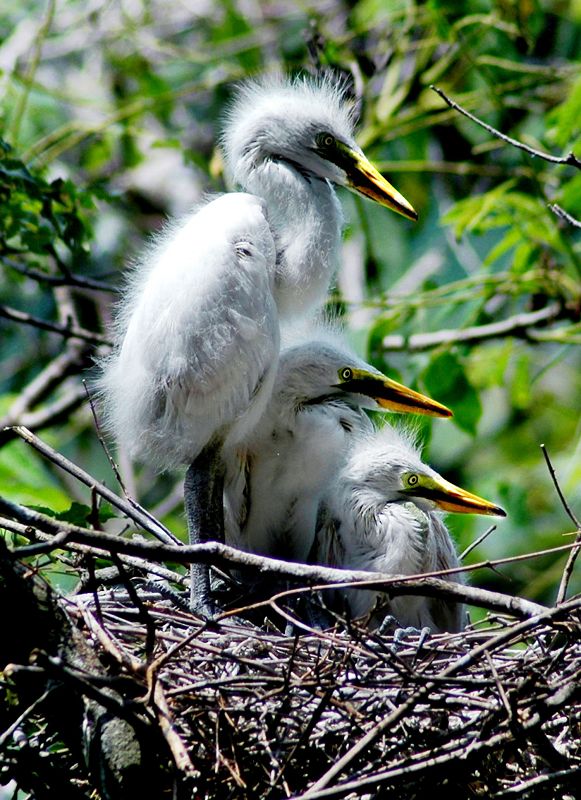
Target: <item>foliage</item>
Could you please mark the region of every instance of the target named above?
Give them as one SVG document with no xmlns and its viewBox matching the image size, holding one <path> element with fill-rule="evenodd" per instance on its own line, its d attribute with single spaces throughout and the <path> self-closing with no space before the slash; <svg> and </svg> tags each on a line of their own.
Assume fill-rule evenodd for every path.
<svg viewBox="0 0 581 800">
<path fill-rule="evenodd" d="M 571 505 L 579 507 L 580 286 L 581 266 L 580 233 L 547 208 L 556 202 L 575 218 L 581 217 L 581 174 L 569 165 L 551 164 L 504 143 L 445 105 L 429 86 L 435 83 L 465 109 L 512 137 L 548 154 L 581 153 L 581 17 L 578 2 L 413 2 L 409 0 L 290 4 L 245 4 L 225 0 L 203 9 L 154 1 L 119 4 L 27 0 L 0 18 L 3 93 L 0 174 L 0 291 L 4 305 L 65 328 L 66 336 L 2 318 L 0 411 L 10 423 L 48 408 L 64 408 L 71 391 L 70 412 L 43 416 L 43 437 L 101 480 L 113 481 L 86 403 L 78 401 L 80 375 L 91 376 L 86 355 L 78 361 L 77 376 L 62 382 L 52 379 L 21 409 L 24 390 L 77 342 L 70 328 L 95 333 L 94 348 L 101 346 L 124 267 L 168 214 L 181 213 L 205 191 L 222 188 L 221 164 L 214 142 L 232 82 L 251 72 L 273 68 L 296 69 L 321 65 L 351 76 L 361 110 L 360 143 L 420 213 L 420 222 L 414 225 L 346 195 L 347 227 L 343 271 L 332 303 L 343 311 L 354 339 L 377 364 L 453 407 L 456 421 L 424 425 L 429 460 L 452 480 L 506 505 L 509 517 L 467 560 L 507 556 L 561 544 L 570 525 L 555 494 L 539 445 L 545 443 Z M 73 501 L 91 505 L 90 496 L 18 442 L 10 441 L 0 452 L 2 486 L 14 500 L 64 510 Z M 503 574 L 480 571 L 472 579 L 479 584 L 503 587 L 541 601 L 553 600 L 564 556 L 547 557 L 542 574 L 535 561 L 513 565 Z M 157 478 L 148 470 L 135 471 L 122 462 L 127 488 L 174 530 L 184 530 L 172 477 Z M 554 317 L 513 334 L 479 337 L 479 328 L 555 306 Z M 476 328 L 475 338 L 414 349 L 412 336 Z M 484 529 L 478 519 L 451 521 L 462 549 Z"/>
</svg>

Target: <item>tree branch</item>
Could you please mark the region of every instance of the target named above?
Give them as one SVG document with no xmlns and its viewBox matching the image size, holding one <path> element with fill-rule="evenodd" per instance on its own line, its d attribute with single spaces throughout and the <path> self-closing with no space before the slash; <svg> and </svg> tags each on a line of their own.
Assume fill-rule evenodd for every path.
<svg viewBox="0 0 581 800">
<path fill-rule="evenodd" d="M 574 227 L 581 228 L 581 222 L 575 218 L 563 209 L 557 204 L 548 204 L 548 208 L 560 218 L 564 220 Z"/>
<path fill-rule="evenodd" d="M 449 98 L 443 91 L 434 85 L 430 85 L 430 88 L 438 94 L 449 107 L 457 111 L 486 130 L 494 136 L 515 147 L 526 152 L 531 156 L 540 158 L 548 162 L 558 164 L 569 165 L 581 170 L 581 162 L 572 151 L 565 156 L 560 157 L 551 155 L 535 149 L 502 133 L 490 125 L 484 122 L 463 108 L 454 101 Z"/>
<path fill-rule="evenodd" d="M 77 374 L 80 370 L 88 350 L 87 345 L 79 342 L 70 342 L 68 347 L 48 364 L 19 394 L 5 415 L 0 420 L 0 429 L 21 423 L 23 416 L 33 407 L 42 401 L 69 376 Z"/>
<path fill-rule="evenodd" d="M 101 558 L 103 554 L 102 549 L 70 541 L 69 523 L 59 521 L 28 509 L 23 510 L 39 515 L 36 524 L 19 522 L 11 518 L 0 517 L 0 527 L 38 543 L 19 547 L 14 552 L 21 558 L 25 558 L 31 555 L 48 553 L 62 547 L 68 551 L 91 555 Z M 189 586 L 189 580 L 188 576 L 180 574 L 161 565 L 141 558 L 118 554 L 123 563 L 135 569 L 139 569 L 168 581 L 179 584 L 185 587 Z M 0 512 L 4 507 L 4 513 L 8 513 L 12 516 L 13 510 L 23 508 L 13 504 L 9 504 L 0 497 Z M 46 534 L 40 527 L 51 532 Z M 40 521 L 39 517 L 45 518 Z"/>
<path fill-rule="evenodd" d="M 54 287 L 65 286 L 117 294 L 119 290 L 113 285 L 100 280 L 75 274 L 69 272 L 65 277 L 59 277 L 55 275 L 51 275 L 39 270 L 24 266 L 10 259 L 4 258 L 3 263 L 11 269 L 39 283 L 43 283 Z"/>
<path fill-rule="evenodd" d="M 158 539 L 171 544 L 181 544 L 179 539 L 164 526 L 156 520 L 134 500 L 122 499 L 111 490 L 44 442 L 30 431 L 22 426 L 16 426 L 7 430 L 15 432 L 14 433 L 55 464 L 70 474 L 82 483 L 95 491 L 112 505 Z"/>
<path fill-rule="evenodd" d="M 2 304 L 0 307 L 0 316 L 13 321 L 33 326 L 49 332 L 56 333 L 68 339 L 77 339 L 88 342 L 95 345 L 103 345 L 112 346 L 112 342 L 105 337 L 86 329 L 47 321 Z"/>
<path fill-rule="evenodd" d="M 533 341 L 537 340 L 534 326 L 540 324 L 559 319 L 565 316 L 563 306 L 556 302 L 536 311 L 521 313 L 500 321 L 476 326 L 471 326 L 461 329 L 447 329 L 426 333 L 413 334 L 408 337 L 399 334 L 389 335 L 382 339 L 382 348 L 386 351 L 419 351 L 433 348 L 442 345 L 452 345 L 460 343 L 481 341 L 508 336 L 519 336 Z"/>
<path fill-rule="evenodd" d="M 544 444 L 540 445 L 551 477 L 562 505 L 566 513 L 576 527 L 577 533 L 575 544 L 581 544 L 581 524 L 570 507 L 561 489 L 556 473 Z M 560 583 L 556 601 L 557 605 L 561 603 L 565 600 L 567 589 L 574 567 L 578 554 L 578 549 L 573 549 L 570 553 L 567 560 Z"/>
<path fill-rule="evenodd" d="M 416 576 L 404 576 L 358 570 L 347 570 L 289 562 L 257 555 L 215 542 L 179 547 L 151 542 L 129 540 L 109 534 L 89 530 L 49 519 L 51 532 L 59 536 L 57 547 L 64 548 L 71 541 L 97 548 L 109 553 L 123 554 L 157 562 L 164 561 L 185 564 L 200 562 L 225 567 L 249 568 L 258 572 L 277 575 L 288 579 L 308 582 L 313 589 L 335 588 L 348 584 L 371 589 L 381 589 L 391 594 L 418 594 L 427 596 L 442 597 L 519 617 L 527 617 L 544 611 L 546 607 L 527 600 L 444 580 L 438 576 L 463 571 L 458 569 Z M 28 524 L 42 526 L 47 519 L 38 512 L 12 503 L 0 497 L 0 512 L 17 518 Z M 487 566 L 488 562 L 478 565 L 472 565 L 471 569 Z M 67 533 L 67 539 L 63 541 L 62 533 Z"/>
</svg>

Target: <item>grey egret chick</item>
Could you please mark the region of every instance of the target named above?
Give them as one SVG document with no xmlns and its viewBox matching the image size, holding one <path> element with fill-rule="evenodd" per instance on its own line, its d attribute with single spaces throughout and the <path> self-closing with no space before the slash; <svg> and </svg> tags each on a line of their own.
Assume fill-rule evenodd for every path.
<svg viewBox="0 0 581 800">
<path fill-rule="evenodd" d="M 268 218 L 277 241 L 277 258 L 274 293 L 281 317 L 305 316 L 324 302 L 332 279 L 338 266 L 343 216 L 333 185 L 344 186 L 412 220 L 417 220 L 417 214 L 411 205 L 371 164 L 355 141 L 353 107 L 348 100 L 343 86 L 328 78 L 297 78 L 289 81 L 279 76 L 243 83 L 228 113 L 222 139 L 227 171 L 233 183 L 264 200 Z"/>
<path fill-rule="evenodd" d="M 449 482 L 422 461 L 412 435 L 386 425 L 383 429 L 359 436 L 323 501 L 325 511 L 320 518 L 324 521 L 317 533 L 317 561 L 334 567 L 402 575 L 412 575 L 455 568 L 459 565 L 454 544 L 439 511 L 507 516 L 502 508 Z M 442 599 L 408 595 L 390 598 L 379 590 L 346 589 L 335 592 L 335 601 L 340 597 L 346 604 L 352 618 L 367 617 L 371 627 L 378 627 L 387 615 L 393 615 L 402 627 L 430 628 L 432 632 L 461 631 L 465 624 L 465 610 L 462 604 Z M 447 576 L 448 581 L 463 582 L 461 572 Z"/>
<path fill-rule="evenodd" d="M 426 414 L 448 417 L 452 414 L 445 406 L 389 378 L 351 352 L 336 333 L 321 326 L 312 331 L 313 338 L 282 349 L 272 395 L 266 409 L 252 435 L 247 439 L 243 455 L 232 453 L 225 486 L 226 535 L 228 542 L 256 553 L 301 562 L 307 562 L 315 537 L 317 516 L 322 495 L 342 464 L 351 440 L 361 434 L 372 430 L 372 424 L 364 409 Z"/>
<path fill-rule="evenodd" d="M 131 287 L 122 301 L 118 321 L 118 345 L 105 366 L 101 385 L 109 426 L 130 455 L 161 470 L 188 464 L 184 493 L 190 543 L 223 539 L 223 448 L 237 445 L 249 435 L 266 406 L 276 371 L 279 348 L 279 317 L 310 315 L 323 302 L 336 267 L 341 237 L 341 211 L 332 184 L 344 185 L 414 220 L 414 209 L 368 162 L 353 138 L 353 120 L 342 91 L 328 81 L 302 79 L 290 81 L 280 78 L 244 83 L 227 117 L 222 142 L 228 171 L 234 183 L 244 190 L 210 199 L 183 221 L 171 225 L 134 271 Z M 212 615 L 208 568 L 192 565 L 191 608 Z"/>
</svg>

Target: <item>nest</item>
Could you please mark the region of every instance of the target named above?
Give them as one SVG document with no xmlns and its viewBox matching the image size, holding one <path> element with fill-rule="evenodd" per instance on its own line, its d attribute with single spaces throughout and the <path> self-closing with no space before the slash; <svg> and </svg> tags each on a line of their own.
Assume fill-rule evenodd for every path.
<svg viewBox="0 0 581 800">
<path fill-rule="evenodd" d="M 162 732 L 173 761 L 174 780 L 191 798 L 421 798 L 445 789 L 448 798 L 574 798 L 581 765 L 579 696 L 581 655 L 579 599 L 573 599 L 534 618 L 519 622 L 493 615 L 461 634 L 431 635 L 421 644 L 413 633 L 398 643 L 392 634 L 369 631 L 352 623 L 325 631 L 299 631 L 290 636 L 269 626 L 223 621 L 212 628 L 154 594 L 138 601 L 120 589 L 63 600 L 67 613 L 113 671 L 135 684 L 131 692 Z"/>
</svg>

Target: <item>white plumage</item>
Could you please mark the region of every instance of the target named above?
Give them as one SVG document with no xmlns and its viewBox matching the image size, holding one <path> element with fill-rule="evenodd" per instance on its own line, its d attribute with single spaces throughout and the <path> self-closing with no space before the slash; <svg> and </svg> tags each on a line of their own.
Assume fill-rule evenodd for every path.
<svg viewBox="0 0 581 800">
<path fill-rule="evenodd" d="M 364 434 L 357 439 L 323 500 L 322 524 L 317 533 L 317 561 L 332 566 L 398 575 L 415 575 L 458 567 L 455 546 L 437 508 L 464 513 L 505 515 L 502 509 L 449 483 L 422 461 L 412 434 L 386 425 L 382 430 Z M 392 614 L 402 626 L 428 627 L 434 631 L 458 631 L 464 627 L 465 613 L 461 604 L 439 599 L 405 595 L 391 598 L 377 590 L 349 589 L 336 593 L 347 605 L 353 618 L 367 616 L 372 626 L 377 626 L 387 614 Z M 463 582 L 462 574 L 447 575 L 448 580 Z"/>
<path fill-rule="evenodd" d="M 326 80 L 272 78 L 243 84 L 227 117 L 222 141 L 230 177 L 243 191 L 211 199 L 182 222 L 171 226 L 137 267 L 130 289 L 122 301 L 118 324 L 119 344 L 105 365 L 101 385 L 109 426 L 131 455 L 162 469 L 189 463 L 184 491 L 191 543 L 223 538 L 222 495 L 223 472 L 222 447 L 239 443 L 251 433 L 268 400 L 276 370 L 279 348 L 279 318 L 311 316 L 324 301 L 337 266 L 342 220 L 340 207 L 331 184 L 343 184 L 415 220 L 416 214 L 407 201 L 371 166 L 353 139 L 352 120 L 342 91 Z M 192 606 L 209 612 L 207 569 L 193 568 Z"/>
<path fill-rule="evenodd" d="M 225 488 L 226 540 L 256 553 L 299 561 L 307 560 L 314 538 L 320 497 L 342 461 L 346 443 L 355 430 L 365 430 L 371 423 L 361 408 L 374 406 L 373 400 L 365 395 L 350 394 L 338 388 L 338 372 L 343 367 L 355 366 L 363 368 L 368 366 L 342 345 L 341 349 L 319 335 L 318 339 L 283 349 L 271 399 L 257 427 L 249 439 L 241 458 L 234 452 L 228 464 Z"/>
<path fill-rule="evenodd" d="M 298 332 L 294 331 L 282 351 L 271 398 L 256 428 L 246 441 L 246 447 L 238 453 L 232 452 L 228 463 L 225 486 L 226 532 L 227 541 L 260 554 L 304 562 L 308 559 L 314 541 L 317 516 L 322 495 L 333 481 L 352 442 L 363 433 L 373 431 L 371 422 L 364 409 L 400 411 L 449 416 L 449 411 L 439 404 L 390 379 L 355 355 L 346 344 L 338 329 L 319 324 Z"/>
<path fill-rule="evenodd" d="M 146 262 L 134 272 L 133 284 L 124 305 L 120 321 L 121 345 L 106 369 L 103 384 L 116 437 L 132 456 L 162 469 L 190 463 L 212 438 L 229 436 L 235 441 L 252 428 L 267 402 L 276 368 L 279 345 L 278 315 L 272 292 L 276 255 L 275 244 L 261 199 L 248 194 L 236 193 L 219 196 L 182 223 L 171 227 L 148 255 Z"/>
<path fill-rule="evenodd" d="M 340 86 L 328 80 L 298 79 L 291 82 L 274 77 L 266 77 L 259 81 L 243 84 L 229 112 L 222 141 L 226 159 L 226 167 L 232 181 L 264 199 L 269 210 L 270 223 L 276 233 L 279 256 L 275 281 L 275 297 L 282 317 L 302 316 L 319 308 L 326 298 L 330 283 L 338 267 L 343 214 L 331 183 L 345 185 L 345 172 L 316 152 L 316 137 L 324 132 L 355 148 L 351 109 Z"/>
</svg>

